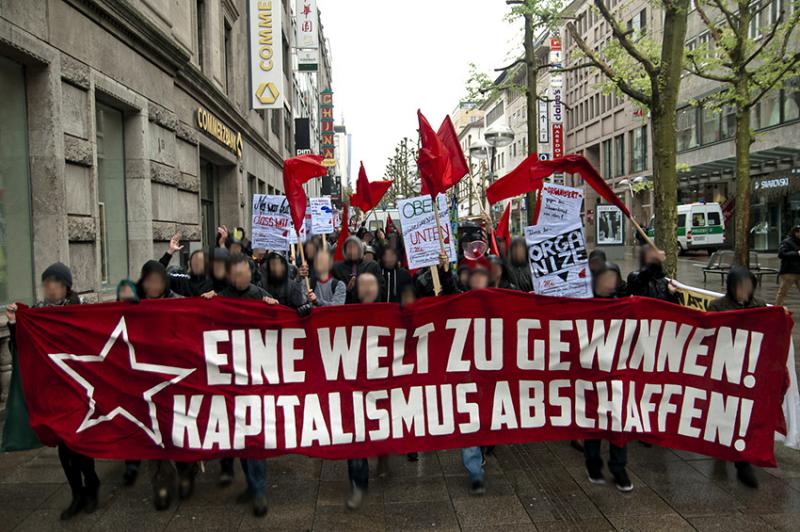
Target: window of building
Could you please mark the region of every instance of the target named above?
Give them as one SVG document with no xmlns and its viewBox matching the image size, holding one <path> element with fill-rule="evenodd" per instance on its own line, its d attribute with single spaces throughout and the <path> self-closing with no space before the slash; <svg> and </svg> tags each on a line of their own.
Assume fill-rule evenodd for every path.
<svg viewBox="0 0 800 532">
<path fill-rule="evenodd" d="M 676 118 L 677 142 L 677 151 L 684 151 L 698 146 L 697 107 L 688 106 L 678 110 Z"/>
<path fill-rule="evenodd" d="M 201 159 L 200 164 L 200 191 L 203 238 L 203 243 L 206 248 L 214 246 L 217 226 L 215 205 L 216 187 L 215 189 L 216 181 L 214 175 L 214 167 L 212 163 Z"/>
<path fill-rule="evenodd" d="M 707 107 L 702 107 L 702 140 L 703 144 L 713 143 L 721 140 L 720 113 L 717 110 Z"/>
<path fill-rule="evenodd" d="M 293 138 L 292 129 L 292 120 L 290 112 L 288 110 L 284 110 L 284 142 L 287 152 L 292 153 L 292 142 Z"/>
<path fill-rule="evenodd" d="M 781 119 L 780 116 L 781 107 L 780 102 L 780 91 L 773 91 L 762 98 L 758 105 L 753 108 L 753 112 L 751 120 L 751 127 L 758 129 L 765 128 L 779 124 Z"/>
<path fill-rule="evenodd" d="M 489 111 L 486 116 L 486 120 L 485 124 L 487 127 L 492 124 L 504 114 L 504 103 L 502 100 Z"/>
<path fill-rule="evenodd" d="M 98 237 L 101 260 L 101 278 L 104 285 L 115 286 L 118 281 L 128 277 L 128 249 L 124 144 L 124 120 L 122 112 L 97 101 L 96 106 L 96 131 L 99 217 Z"/>
<path fill-rule="evenodd" d="M 258 193 L 258 185 L 256 176 L 248 173 L 247 186 L 247 197 L 246 201 L 249 206 L 249 218 L 252 219 L 253 211 L 253 196 Z"/>
<path fill-rule="evenodd" d="M 732 138 L 735 136 L 736 126 L 736 110 L 734 106 L 725 106 L 722 111 L 721 121 L 720 140 Z"/>
<path fill-rule="evenodd" d="M 233 59 L 232 52 L 233 48 L 232 37 L 232 28 L 226 19 L 224 22 L 224 59 L 225 63 L 224 68 L 226 93 L 231 96 L 232 90 L 232 83 L 234 78 L 233 69 Z"/>
<path fill-rule="evenodd" d="M 784 121 L 788 121 L 800 119 L 800 77 L 787 81 L 784 90 L 784 94 L 783 109 Z"/>
<path fill-rule="evenodd" d="M 196 23 L 197 45 L 197 59 L 198 65 L 201 70 L 203 69 L 204 59 L 205 29 L 205 4 L 204 0 L 197 0 L 196 5 Z"/>
<path fill-rule="evenodd" d="M 635 173 L 643 171 L 647 168 L 647 126 L 643 126 L 630 132 L 631 142 L 631 172 Z"/>
<path fill-rule="evenodd" d="M 603 177 L 608 179 L 612 177 L 613 169 L 613 161 L 612 142 L 611 139 L 603 141 L 602 146 L 602 159 Z"/>
<path fill-rule="evenodd" d="M 643 9 L 636 15 L 628 21 L 627 26 L 628 30 L 633 32 L 633 37 L 636 41 L 643 35 L 645 34 L 647 21 L 646 18 L 646 9 Z"/>
<path fill-rule="evenodd" d="M 279 138 L 280 137 L 281 121 L 281 109 L 274 109 L 270 111 L 271 128 L 272 134 Z"/>
<path fill-rule="evenodd" d="M 22 66 L 0 56 L 0 99 L 3 103 L 0 107 L 0 186 L 2 193 L 0 197 L 0 303 L 5 304 L 15 301 L 31 302 L 34 291 L 32 257 L 30 180 L 28 168 L 28 135 L 24 70 Z"/>
<path fill-rule="evenodd" d="M 614 157 L 615 163 L 614 167 L 615 173 L 615 177 L 623 176 L 625 173 L 625 148 L 624 135 L 617 135 L 614 140 Z"/>
</svg>

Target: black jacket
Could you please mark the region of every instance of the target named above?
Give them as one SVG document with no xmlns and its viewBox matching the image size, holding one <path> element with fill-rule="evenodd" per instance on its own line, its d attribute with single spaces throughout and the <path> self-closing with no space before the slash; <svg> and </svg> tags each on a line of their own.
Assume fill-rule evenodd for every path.
<svg viewBox="0 0 800 532">
<path fill-rule="evenodd" d="M 197 297 L 214 289 L 214 284 L 208 276 L 204 274 L 200 276 L 182 272 L 168 272 L 167 275 L 169 283 L 169 288 L 174 292 L 185 297 Z M 173 256 L 168 253 L 165 253 L 159 261 L 167 269 Z"/>
<path fill-rule="evenodd" d="M 531 268 L 527 258 L 527 245 L 523 237 L 517 237 L 512 242 L 508 252 L 508 257 L 506 271 L 510 283 L 518 290 L 525 292 L 531 292 L 533 289 Z M 513 258 L 513 250 L 521 245 L 525 250 L 525 260 L 520 263 L 515 262 Z"/>
<path fill-rule="evenodd" d="M 709 303 L 707 311 L 712 312 L 747 309 L 748 308 L 758 308 L 767 306 L 766 302 L 757 297 L 753 294 L 748 301 L 740 303 L 736 297 L 736 289 L 739 283 L 744 279 L 749 278 L 754 288 L 757 286 L 757 278 L 747 269 L 741 266 L 735 266 L 731 268 L 727 278 L 727 286 L 725 296 L 715 299 Z"/>
<path fill-rule="evenodd" d="M 429 297 L 433 297 L 436 295 L 434 290 L 431 268 L 424 268 L 417 271 L 414 277 L 414 285 L 415 293 L 418 298 Z M 445 272 L 443 268 L 439 265 L 438 269 L 440 282 L 442 289 L 441 295 L 450 295 L 457 294 L 461 292 L 457 285 L 455 276 L 452 270 Z"/>
<path fill-rule="evenodd" d="M 382 301 L 395 303 L 399 303 L 403 290 L 413 282 L 409 271 L 396 265 L 394 269 L 381 268 L 383 282 L 385 289 Z"/>
<path fill-rule="evenodd" d="M 274 252 L 270 252 L 266 257 L 263 268 L 261 271 L 261 277 L 259 286 L 267 292 L 282 305 L 297 309 L 301 307 L 307 303 L 306 290 L 305 282 L 294 275 L 295 269 L 291 268 L 286 258 L 281 254 Z M 280 279 L 271 271 L 269 266 L 270 260 L 275 258 L 280 258 L 284 265 L 285 274 Z"/>
<path fill-rule="evenodd" d="M 332 269 L 332 276 L 347 285 L 352 276 L 358 276 L 366 272 L 372 273 L 378 280 L 381 285 L 381 295 L 379 300 L 383 301 L 384 284 L 383 279 L 379 265 L 375 262 L 367 262 L 363 260 L 363 246 L 361 242 L 357 237 L 351 236 L 344 243 L 344 252 L 352 241 L 356 243 L 361 251 L 358 261 L 350 261 L 346 260 L 335 264 Z M 356 303 L 358 299 L 355 284 L 352 290 L 348 290 L 347 294 L 346 303 Z"/>
<path fill-rule="evenodd" d="M 662 300 L 674 303 L 679 303 L 679 297 L 669 291 L 669 281 L 666 277 L 660 265 L 655 265 L 647 265 L 636 271 L 629 274 L 627 282 L 627 290 L 629 295 L 648 297 Z"/>
<path fill-rule="evenodd" d="M 800 274 L 800 252 L 800 242 L 791 235 L 781 242 L 779 247 L 778 256 L 781 261 L 779 273 L 783 274 L 787 273 L 792 274 Z"/>
<path fill-rule="evenodd" d="M 239 299 L 256 300 L 262 300 L 266 297 L 273 297 L 265 290 L 263 288 L 251 283 L 245 290 L 238 290 L 231 286 L 225 287 L 219 295 L 223 297 L 227 297 Z"/>
</svg>

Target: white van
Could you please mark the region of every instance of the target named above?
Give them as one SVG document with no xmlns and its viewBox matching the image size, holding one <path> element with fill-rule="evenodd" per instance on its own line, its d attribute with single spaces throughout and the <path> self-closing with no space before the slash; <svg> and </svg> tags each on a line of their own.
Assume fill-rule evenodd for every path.
<svg viewBox="0 0 800 532">
<path fill-rule="evenodd" d="M 677 229 L 676 234 L 680 253 L 684 253 L 689 250 L 707 250 L 711 252 L 725 245 L 725 222 L 720 203 L 691 203 L 677 206 Z M 651 220 L 647 235 L 654 236 L 654 219 Z"/>
</svg>

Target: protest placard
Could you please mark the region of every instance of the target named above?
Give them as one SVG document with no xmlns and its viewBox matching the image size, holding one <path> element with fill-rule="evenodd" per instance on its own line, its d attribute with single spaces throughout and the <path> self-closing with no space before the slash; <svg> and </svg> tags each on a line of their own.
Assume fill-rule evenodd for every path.
<svg viewBox="0 0 800 532">
<path fill-rule="evenodd" d="M 272 195 L 254 194 L 253 199 L 252 230 L 252 247 L 258 249 L 265 249 L 273 251 L 289 251 L 289 234 L 294 232 L 289 206 L 285 196 L 279 195 Z"/>
<path fill-rule="evenodd" d="M 438 230 L 433 209 L 433 203 L 430 196 L 421 196 L 397 201 L 409 269 L 417 269 L 435 265 L 439 263 L 440 246 Z M 445 195 L 440 194 L 437 199 L 446 253 L 450 262 L 457 261 L 457 256 L 449 222 L 449 205 Z"/>
<path fill-rule="evenodd" d="M 538 223 L 564 223 L 579 220 L 582 208 L 583 198 L 583 193 L 582 189 L 574 188 L 551 183 L 545 183 L 542 189 L 541 196 L 541 208 L 538 220 Z"/>
<path fill-rule="evenodd" d="M 570 223 L 541 223 L 524 229 L 535 293 L 543 295 L 565 297 L 586 298 L 592 297 L 591 276 L 588 266 L 588 258 L 582 224 L 579 220 Z"/>
<path fill-rule="evenodd" d="M 321 235 L 333 233 L 335 227 L 334 222 L 333 210 L 331 204 L 331 199 L 328 195 L 322 197 L 310 198 L 311 230 L 311 234 L 316 235 Z"/>
</svg>

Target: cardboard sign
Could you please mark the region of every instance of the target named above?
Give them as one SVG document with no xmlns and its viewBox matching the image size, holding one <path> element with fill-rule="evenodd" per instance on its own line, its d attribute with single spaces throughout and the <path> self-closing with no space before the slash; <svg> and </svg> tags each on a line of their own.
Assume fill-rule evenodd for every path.
<svg viewBox="0 0 800 532">
<path fill-rule="evenodd" d="M 592 298 L 591 275 L 588 266 L 588 258 L 582 224 L 578 220 L 570 224 L 554 224 L 546 223 L 528 227 L 524 230 L 535 292 L 541 295 L 580 298 Z"/>
<path fill-rule="evenodd" d="M 335 229 L 333 211 L 331 204 L 331 199 L 328 195 L 322 197 L 310 198 L 311 230 L 311 234 L 316 235 L 331 234 Z"/>
<path fill-rule="evenodd" d="M 573 222 L 580 219 L 580 215 L 582 211 L 583 197 L 583 193 L 582 189 L 569 187 L 551 183 L 547 183 L 543 186 L 541 198 L 541 209 L 538 221 L 540 223 L 556 223 L 560 224 Z"/>
<path fill-rule="evenodd" d="M 421 196 L 397 201 L 409 269 L 418 269 L 439 264 L 440 245 L 438 231 L 433 208 L 433 203 L 430 196 Z M 450 218 L 448 201 L 445 195 L 441 194 L 437 197 L 437 203 L 446 252 L 450 262 L 456 261 L 457 257 L 449 222 Z"/>
</svg>

